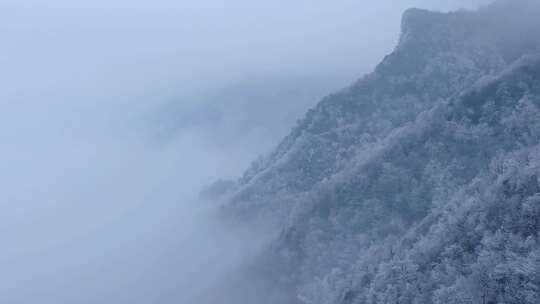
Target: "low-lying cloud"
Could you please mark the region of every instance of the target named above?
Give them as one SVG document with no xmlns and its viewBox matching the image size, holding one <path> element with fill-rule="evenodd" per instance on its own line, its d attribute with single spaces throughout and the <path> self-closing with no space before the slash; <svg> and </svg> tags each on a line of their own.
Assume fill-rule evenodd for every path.
<svg viewBox="0 0 540 304">
<path fill-rule="evenodd" d="M 201 92 L 213 92 L 246 79 L 291 79 L 295 77 L 333 75 L 339 80 L 329 90 L 369 71 L 382 56 L 391 50 L 399 35 L 399 15 L 408 6 L 447 9 L 477 5 L 487 1 L 376 1 L 276 1 L 264 3 L 243 0 L 227 1 L 95 1 L 77 2 L 64 0 L 28 1 L 3 0 L 0 4 L 0 84 L 0 184 L 0 238 L 2 245 L 0 256 L 0 303 L 184 303 L 205 290 L 264 246 L 265 238 L 242 230 L 226 229 L 213 218 L 213 205 L 196 199 L 200 189 L 218 178 L 237 178 L 258 154 L 267 150 L 295 121 L 287 117 L 285 126 L 276 124 L 274 129 L 267 116 L 268 141 L 258 141 L 241 132 L 237 138 L 228 134 L 234 144 L 224 145 L 199 126 L 179 127 L 166 143 L 148 140 L 150 122 L 140 120 L 175 100 L 193 107 L 195 98 L 177 98 L 181 96 L 199 96 Z M 257 117 L 271 112 L 279 123 L 287 113 L 286 101 L 281 111 L 240 113 L 238 117 L 252 116 L 245 128 L 257 128 Z M 241 106 L 234 111 L 254 109 Z M 259 107 L 273 107 L 261 102 Z M 220 124 L 204 126 L 222 128 Z"/>
</svg>

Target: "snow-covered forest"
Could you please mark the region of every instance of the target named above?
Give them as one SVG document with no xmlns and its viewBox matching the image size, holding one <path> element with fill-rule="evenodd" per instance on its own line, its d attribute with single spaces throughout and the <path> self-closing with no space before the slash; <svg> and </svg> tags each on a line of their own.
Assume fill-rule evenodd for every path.
<svg viewBox="0 0 540 304">
<path fill-rule="evenodd" d="M 540 302 L 540 207 L 539 203 L 540 145 L 540 4 L 536 1 L 500 1 L 476 11 L 441 13 L 417 9 L 407 10 L 403 16 L 401 38 L 396 48 L 369 74 L 345 89 L 327 97 L 309 112 L 270 155 L 254 163 L 225 198 L 224 213 L 234 218 L 256 221 L 272 218 L 280 233 L 261 261 L 261 274 L 276 294 L 268 303 L 342 304 L 347 303 L 534 303 Z"/>
<path fill-rule="evenodd" d="M 42 0 L 0 0 L 0 304 L 178 304 L 540 304 L 540 0 L 350 0 L 248 1 L 96 0 L 92 1 Z"/>
</svg>

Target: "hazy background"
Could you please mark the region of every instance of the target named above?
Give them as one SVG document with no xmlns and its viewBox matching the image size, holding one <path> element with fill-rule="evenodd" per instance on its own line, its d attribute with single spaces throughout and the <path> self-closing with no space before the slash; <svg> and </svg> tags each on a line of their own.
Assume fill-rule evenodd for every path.
<svg viewBox="0 0 540 304">
<path fill-rule="evenodd" d="M 258 2 L 245 0 L 153 1 L 0 0 L 0 303 L 189 303 L 189 298 L 257 251 L 265 239 L 237 231 L 224 229 L 211 220 L 212 206 L 198 201 L 196 196 L 200 188 L 216 179 L 237 177 L 256 156 L 269 150 L 305 110 L 326 94 L 343 86 L 369 71 L 397 43 L 401 11 L 412 6 L 444 10 L 475 6 L 489 1 L 454 0 L 396 1 L 311 0 Z"/>
</svg>

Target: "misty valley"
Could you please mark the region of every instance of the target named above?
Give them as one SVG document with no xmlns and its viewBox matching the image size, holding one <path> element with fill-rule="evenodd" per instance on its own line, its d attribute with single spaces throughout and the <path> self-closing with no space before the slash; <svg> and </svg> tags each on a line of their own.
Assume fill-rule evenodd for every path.
<svg viewBox="0 0 540 304">
<path fill-rule="evenodd" d="M 0 84 L 0 182 L 0 270 L 0 303 L 12 304 L 185 304 L 540 304 L 540 0 L 531 0 L 357 1 L 352 0 L 255 3 L 245 0 L 159 1 L 30 1 L 0 0 Z"/>
</svg>

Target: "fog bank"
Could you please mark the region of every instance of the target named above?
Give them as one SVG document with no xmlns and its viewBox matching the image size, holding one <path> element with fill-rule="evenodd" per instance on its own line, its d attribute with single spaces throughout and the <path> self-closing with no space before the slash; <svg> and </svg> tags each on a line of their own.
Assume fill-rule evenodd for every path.
<svg viewBox="0 0 540 304">
<path fill-rule="evenodd" d="M 259 153 L 265 153 L 294 123 L 287 106 L 316 84 L 307 81 L 302 90 L 282 95 L 290 79 L 334 75 L 325 88 L 314 93 L 295 112 L 299 115 L 324 95 L 369 71 L 397 42 L 401 12 L 407 7 L 416 6 L 446 10 L 464 6 L 472 7 L 488 1 L 387 1 L 276 1 L 264 3 L 243 0 L 227 1 L 134 1 L 0 0 L 0 7 L 0 108 L 0 207 L 0 239 L 3 245 L 0 254 L 0 303 L 184 303 L 228 272 L 232 271 L 263 247 L 267 236 L 224 228 L 214 218 L 214 205 L 198 201 L 197 195 L 201 188 L 219 178 L 235 179 Z M 224 95 L 222 89 L 240 83 L 240 91 L 257 88 L 247 81 L 256 78 L 261 84 L 270 78 L 275 85 L 271 88 L 284 100 L 279 109 L 262 101 L 255 107 L 246 106 L 249 95 L 222 117 L 250 117 L 240 127 L 234 126 L 223 136 L 223 124 L 184 124 L 181 117 L 165 141 L 150 137 L 162 121 L 160 115 L 149 118 L 148 113 L 158 113 L 172 103 L 182 104 L 177 109 L 196 109 L 194 113 L 205 113 L 206 107 L 199 108 L 202 99 L 206 105 L 218 103 Z M 260 128 L 264 117 L 263 133 L 244 133 L 239 130 Z"/>
</svg>

